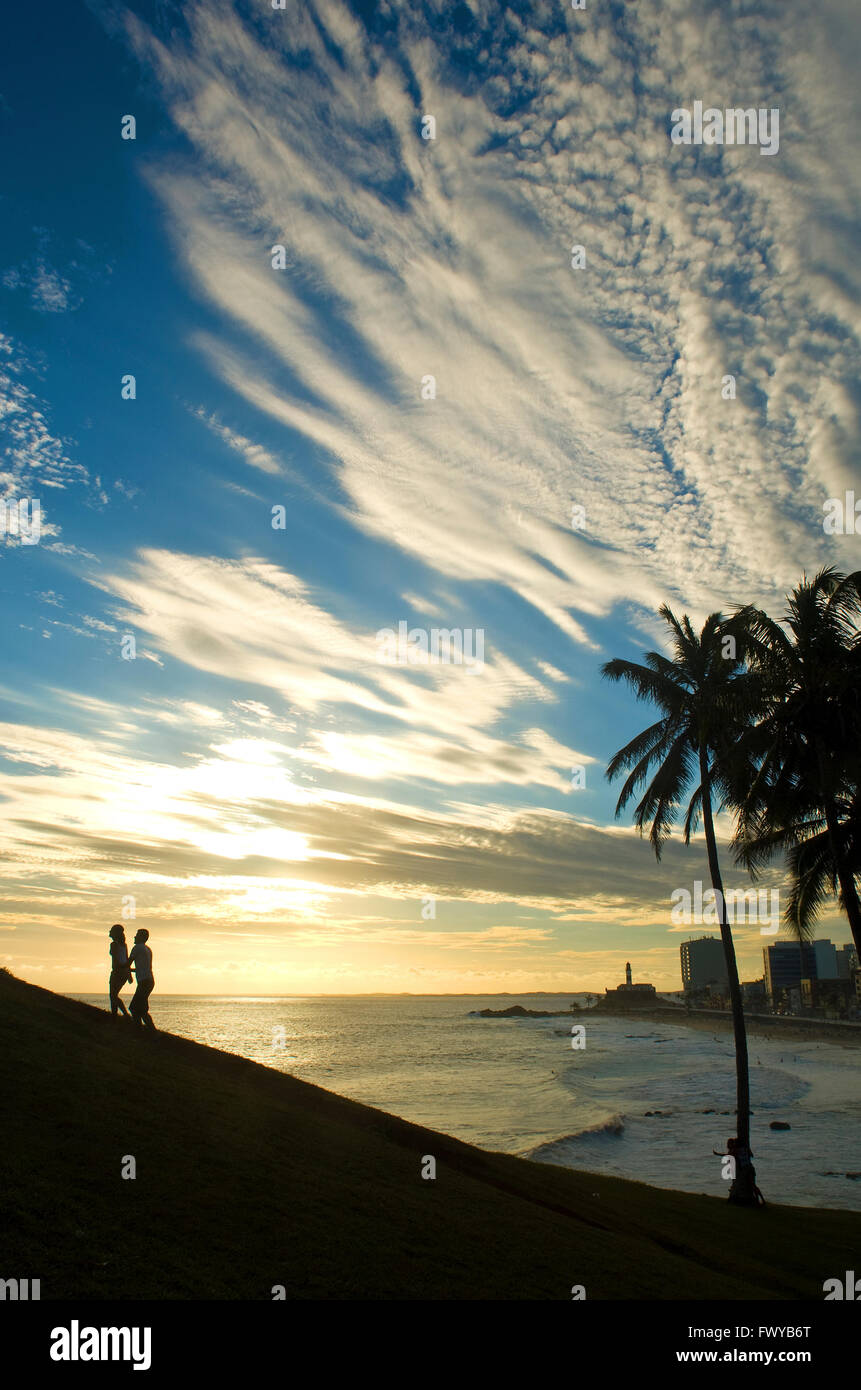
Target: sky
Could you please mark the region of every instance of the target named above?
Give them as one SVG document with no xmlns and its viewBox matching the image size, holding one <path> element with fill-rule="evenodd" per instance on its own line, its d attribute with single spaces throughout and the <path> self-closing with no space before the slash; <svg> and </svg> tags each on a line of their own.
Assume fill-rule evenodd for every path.
<svg viewBox="0 0 861 1390">
<path fill-rule="evenodd" d="M 0 649 L 0 962 L 23 978 L 66 992 L 105 991 L 109 925 L 150 929 L 157 991 L 243 994 L 448 993 L 602 990 L 625 976 L 678 990 L 680 941 L 714 929 L 672 923 L 671 893 L 709 879 L 701 838 L 685 850 L 677 833 L 658 865 L 604 776 L 612 753 L 656 716 L 599 674 L 603 662 L 663 645 L 662 602 L 700 624 L 709 612 L 755 601 L 777 616 L 803 570 L 861 565 L 860 536 L 825 533 L 823 505 L 860 486 L 858 73 L 861 39 L 855 0 L 673 0 L 519 4 L 232 0 L 122 4 L 52 0 L 7 14 L 0 84 L 0 495 L 31 507 L 0 539 L 4 640 Z M 673 143 L 673 111 L 695 104 L 779 111 L 779 146 Z M 472 660 L 412 662 L 378 636 L 457 630 Z M 763 934 L 751 923 L 735 929 L 741 978 L 761 976 Z M 718 820 L 727 885 L 748 883 L 731 861 L 726 819 Z M 845 919 L 829 910 L 819 934 L 848 942 Z"/>
</svg>

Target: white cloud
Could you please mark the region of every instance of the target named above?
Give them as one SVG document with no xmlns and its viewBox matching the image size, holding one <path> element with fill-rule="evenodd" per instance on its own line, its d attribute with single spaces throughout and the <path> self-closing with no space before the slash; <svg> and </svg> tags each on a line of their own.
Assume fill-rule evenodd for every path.
<svg viewBox="0 0 861 1390">
<path fill-rule="evenodd" d="M 228 561 L 146 550 L 126 573 L 100 578 L 99 585 L 128 606 L 116 615 L 120 624 L 144 632 L 163 656 L 234 682 L 239 672 L 246 683 L 270 688 L 308 717 L 338 710 L 341 729 L 311 732 L 299 758 L 356 777 L 426 778 L 443 784 L 507 782 L 550 786 L 567 792 L 570 764 L 592 762 L 590 755 L 568 748 L 527 725 L 516 738 L 498 736 L 492 727 L 526 701 L 545 703 L 556 698 L 542 683 L 496 649 L 486 652 L 484 669 L 472 671 L 459 665 L 397 666 L 378 662 L 375 631 L 356 631 L 334 617 L 299 578 L 263 560 Z M 344 728 L 346 716 L 386 723 L 384 733 Z"/>
<path fill-rule="evenodd" d="M 47 408 L 29 383 L 37 374 L 28 356 L 13 338 L 0 332 L 0 438 L 2 445 L 0 456 L 0 496 L 11 499 L 29 499 L 29 517 L 35 517 L 34 501 L 39 501 L 38 541 L 45 549 L 64 554 L 88 554 L 53 538 L 60 536 L 60 529 L 53 519 L 52 492 L 89 481 L 87 470 L 71 458 L 68 442 L 51 433 Z M 9 534 L 3 537 L 3 545 L 23 545 L 17 536 Z"/>
<path fill-rule="evenodd" d="M 850 64 L 840 68 L 835 106 L 824 38 L 808 53 L 809 14 L 802 5 L 766 5 L 755 18 L 721 15 L 685 0 L 660 15 L 644 6 L 630 11 L 624 43 L 600 7 L 565 33 L 538 8 L 528 20 L 508 13 L 495 33 L 485 4 L 474 7 L 489 39 L 474 95 L 450 81 L 447 42 L 433 42 L 419 12 L 397 17 L 401 46 L 422 96 L 414 103 L 400 68 L 344 6 L 308 5 L 287 25 L 253 34 L 225 4 L 189 11 L 190 42 L 162 47 L 136 18 L 128 24 L 137 53 L 158 70 L 175 118 L 203 162 L 193 172 L 150 166 L 174 235 L 200 290 L 264 348 L 273 368 L 264 374 L 219 336 L 196 338 L 219 375 L 250 403 L 330 453 L 355 526 L 400 545 L 449 578 L 504 583 L 580 643 L 590 638 L 571 610 L 598 616 L 624 600 L 652 609 L 674 590 L 696 611 L 737 599 L 770 599 L 806 565 L 841 557 L 821 533 L 822 474 L 840 475 L 840 447 L 828 463 L 822 451 L 857 438 L 849 397 L 834 395 L 858 375 L 857 312 L 841 281 L 858 277 L 837 230 L 859 209 L 857 172 L 832 188 L 821 153 L 839 150 L 851 113 Z M 709 151 L 711 165 L 668 143 L 668 112 L 690 93 L 731 104 L 748 91 L 783 105 L 785 138 L 767 172 L 757 150 Z M 267 253 L 277 239 L 290 246 L 289 270 L 274 273 Z M 572 242 L 587 244 L 588 269 L 575 273 L 567 263 Z M 418 137 L 420 112 L 438 112 L 437 140 Z M 325 299 L 348 331 L 339 344 L 318 304 Z M 570 534 L 571 501 L 586 506 L 588 529 Z M 418 383 L 427 372 L 437 377 L 437 399 L 421 401 Z M 720 398 L 725 373 L 737 375 L 738 399 Z M 514 90 L 529 94 L 513 114 L 499 114 Z M 346 70 L 320 35 L 336 32 Z M 400 180 L 404 204 L 382 190 Z M 832 30 L 846 11 L 830 5 Z M 285 79 L 284 60 L 302 54 Z"/>
<path fill-rule="evenodd" d="M 241 455 L 249 465 L 265 473 L 273 475 L 283 474 L 285 470 L 279 461 L 265 448 L 223 424 L 214 413 L 207 414 L 201 406 L 191 412 L 198 418 L 219 438 L 230 448 Z"/>
<path fill-rule="evenodd" d="M 536 664 L 545 676 L 550 680 L 560 683 L 564 683 L 569 681 L 571 678 L 547 661 L 539 660 Z"/>
</svg>

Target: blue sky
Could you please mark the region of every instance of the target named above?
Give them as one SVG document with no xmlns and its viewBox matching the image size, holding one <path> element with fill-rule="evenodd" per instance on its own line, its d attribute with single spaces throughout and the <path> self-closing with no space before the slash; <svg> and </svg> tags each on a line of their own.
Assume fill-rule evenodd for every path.
<svg viewBox="0 0 861 1390">
<path fill-rule="evenodd" d="M 662 641 L 656 610 L 664 600 L 700 622 L 710 610 L 753 600 L 776 612 L 804 566 L 858 567 L 858 537 L 823 534 L 823 501 L 858 486 L 858 26 L 849 3 L 599 5 L 352 5 L 54 3 L 10 15 L 0 90 L 4 156 L 0 257 L 4 495 L 41 500 L 39 544 L 3 543 L 3 960 L 23 976 L 70 989 L 101 988 L 107 925 L 129 913 L 153 932 L 161 989 L 273 992 L 604 988 L 632 957 L 636 976 L 677 988 L 679 928 L 670 928 L 670 892 L 707 875 L 701 848 L 670 847 L 661 866 L 614 810 L 604 766 L 650 713 L 599 678 L 600 663 Z M 780 148 L 671 145 L 671 111 L 694 104 L 780 109 Z M 484 668 L 381 666 L 375 634 L 400 622 L 484 632 Z M 743 976 L 760 974 L 759 930 L 737 930 Z M 830 916 L 823 933 L 847 941 L 844 922 Z M 136 399 L 121 399 L 123 375 L 135 375 Z"/>
</svg>

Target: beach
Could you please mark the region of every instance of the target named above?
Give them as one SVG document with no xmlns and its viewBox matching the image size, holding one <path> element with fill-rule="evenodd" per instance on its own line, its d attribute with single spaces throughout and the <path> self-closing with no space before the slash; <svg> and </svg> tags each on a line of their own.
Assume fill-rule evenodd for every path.
<svg viewBox="0 0 861 1390">
<path fill-rule="evenodd" d="M 21 1277 L 40 1277 L 42 1300 L 242 1299 L 271 1301 L 274 1289 L 298 1299 L 570 1299 L 575 1286 L 590 1300 L 822 1299 L 823 1279 L 853 1265 L 861 1235 L 861 1216 L 852 1212 L 770 1206 L 766 1214 L 732 1207 L 724 1200 L 631 1183 L 605 1172 L 583 1172 L 494 1153 L 347 1099 L 244 1058 L 169 1034 L 141 1034 L 98 1009 L 0 974 L 0 1103 L 11 1120 L 4 1135 L 5 1181 L 2 1194 L 5 1258 Z M 121 1239 L 116 1212 L 146 1210 L 146 1241 Z M 136 1160 L 134 1187 L 120 1176 L 130 1156 Z"/>
<path fill-rule="evenodd" d="M 505 996 L 380 996 L 322 997 L 162 996 L 153 1007 L 160 1026 L 486 1149 L 580 1169 L 595 1169 L 661 1187 L 722 1197 L 726 1190 L 718 1152 L 734 1131 L 735 1077 L 733 1038 L 723 1020 L 679 1014 L 663 1019 L 570 1011 L 571 996 L 523 995 L 516 1002 L 546 1017 L 480 1017 L 482 1008 L 504 1009 L 514 1002 Z M 845 1176 L 861 1168 L 861 1111 L 855 1050 L 808 1038 L 797 1041 L 750 1036 L 753 1147 L 762 1187 L 770 1201 L 861 1209 L 861 1181 Z M 584 1050 L 572 1049 L 571 1023 L 586 1027 Z M 771 1122 L 791 1125 L 790 1131 L 772 1132 Z M 105 999 L 94 995 L 89 1001 L 104 1007 Z"/>
</svg>

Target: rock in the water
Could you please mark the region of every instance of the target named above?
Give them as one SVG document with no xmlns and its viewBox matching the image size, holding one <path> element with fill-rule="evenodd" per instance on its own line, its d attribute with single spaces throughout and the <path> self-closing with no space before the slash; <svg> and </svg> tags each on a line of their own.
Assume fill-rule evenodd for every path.
<svg viewBox="0 0 861 1390">
<path fill-rule="evenodd" d="M 789 1123 L 780 1121 L 772 1121 L 769 1127 L 773 1130 L 790 1130 L 791 1126 Z"/>
<path fill-rule="evenodd" d="M 562 1012 L 556 1011 L 530 1010 L 519 1004 L 516 1004 L 500 1010 L 495 1010 L 488 1008 L 478 1011 L 480 1017 L 515 1018 L 547 1018 L 569 1016 L 570 1011 L 566 1010 Z"/>
</svg>

